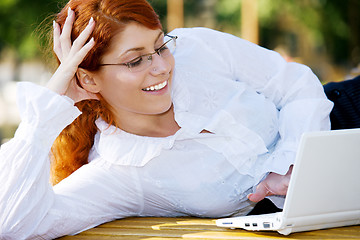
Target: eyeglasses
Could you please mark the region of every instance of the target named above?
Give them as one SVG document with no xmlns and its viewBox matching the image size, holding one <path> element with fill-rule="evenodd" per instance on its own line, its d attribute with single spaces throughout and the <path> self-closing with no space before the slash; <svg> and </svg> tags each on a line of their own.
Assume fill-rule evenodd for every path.
<svg viewBox="0 0 360 240">
<path fill-rule="evenodd" d="M 126 66 L 129 70 L 131 72 L 139 72 L 144 70 L 148 68 L 152 63 L 153 55 L 157 54 L 163 58 L 165 58 L 169 56 L 173 53 L 174 53 L 176 46 L 176 39 L 179 37 L 175 36 L 165 35 L 164 38 L 164 44 L 162 44 L 159 48 L 155 49 L 155 52 L 142 55 L 138 57 L 137 57 L 130 61 L 125 63 L 111 64 L 99 64 L 99 66 L 110 66 L 115 65 Z"/>
</svg>

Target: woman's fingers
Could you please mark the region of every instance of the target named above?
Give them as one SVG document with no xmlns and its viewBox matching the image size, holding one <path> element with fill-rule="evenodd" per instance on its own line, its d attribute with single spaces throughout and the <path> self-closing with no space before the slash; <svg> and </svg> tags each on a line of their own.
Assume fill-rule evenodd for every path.
<svg viewBox="0 0 360 240">
<path fill-rule="evenodd" d="M 54 21 L 54 51 L 57 56 L 61 62 L 65 61 L 68 57 L 74 61 L 74 56 L 76 56 L 79 51 L 87 53 L 91 48 L 93 44 L 89 40 L 88 44 L 85 44 L 92 32 L 95 26 L 95 22 L 91 16 L 89 22 L 85 29 L 81 32 L 76 40 L 72 44 L 71 39 L 71 29 L 73 21 L 71 18 L 73 18 L 73 12 L 69 15 L 65 22 L 62 32 L 60 34 L 60 28 L 58 24 Z M 83 58 L 87 55 L 79 54 Z"/>
<path fill-rule="evenodd" d="M 270 192 L 266 185 L 267 184 L 261 183 L 257 186 L 255 193 L 252 193 L 248 195 L 248 199 L 253 202 L 258 202 L 262 200 L 267 196 L 268 196 L 272 195 L 271 190 Z"/>
<path fill-rule="evenodd" d="M 75 51 L 75 52 L 80 50 L 84 45 L 90 36 L 94 28 L 95 24 L 95 23 L 92 17 L 91 17 L 88 24 L 85 29 L 81 32 L 77 38 L 73 43 L 71 51 Z"/>
<path fill-rule="evenodd" d="M 76 51 L 73 57 L 71 54 L 72 58 L 73 64 L 74 65 L 78 66 L 83 60 L 87 54 L 92 48 L 95 44 L 94 38 L 91 38 L 90 41 L 81 47 L 80 50 L 76 50 Z"/>
<path fill-rule="evenodd" d="M 75 17 L 75 15 L 73 11 L 72 11 L 70 7 L 68 10 L 68 15 L 65 21 L 60 37 L 61 48 L 62 52 L 62 56 L 63 58 L 67 57 L 67 56 L 70 51 L 72 45 L 71 42 L 71 33 L 73 24 Z"/>
<path fill-rule="evenodd" d="M 60 65 L 50 80 L 47 85 L 50 89 L 62 95 L 66 94 L 68 88 L 71 81 L 74 77 L 79 65 L 87 54 L 95 44 L 94 40 L 92 37 L 91 40 L 83 46 L 80 50 L 75 52 L 74 55 L 69 55 L 69 59 L 64 60 Z"/>
<path fill-rule="evenodd" d="M 53 49 L 55 53 L 56 54 L 60 61 L 62 61 L 62 53 L 60 39 L 60 28 L 58 24 L 54 20 L 53 23 Z"/>
<path fill-rule="evenodd" d="M 91 18 L 87 26 L 79 35 L 75 41 L 74 41 L 69 53 L 68 54 L 68 58 L 72 63 L 72 65 L 77 67 L 83 60 L 87 54 L 92 48 L 95 45 L 94 38 L 91 38 L 86 44 L 86 42 L 90 36 L 94 28 L 95 24 L 93 18 Z"/>
<path fill-rule="evenodd" d="M 54 35 L 53 38 L 54 44 L 53 49 L 55 53 L 60 61 L 61 62 L 66 58 L 70 51 L 71 47 L 71 32 L 74 19 L 74 15 L 73 11 L 69 8 L 68 11 L 68 15 L 66 19 L 62 31 L 60 28 L 59 24 L 54 21 L 53 24 L 54 32 L 53 30 Z"/>
<path fill-rule="evenodd" d="M 66 95 L 70 97 L 75 101 L 91 98 L 97 98 L 96 94 L 92 94 L 83 89 L 79 88 L 76 83 L 75 74 L 78 68 L 78 67 L 95 44 L 94 38 L 89 39 L 95 26 L 95 22 L 93 18 L 90 19 L 88 24 L 85 28 L 73 42 L 71 40 L 71 33 L 75 17 L 74 12 L 69 8 L 67 17 L 61 32 L 60 26 L 54 21 L 54 51 L 61 63 L 60 65 L 50 80 L 47 85 L 48 88 L 62 95 Z"/>
<path fill-rule="evenodd" d="M 277 174 L 272 172 L 257 186 L 255 193 L 249 194 L 248 197 L 249 200 L 254 202 L 258 202 L 265 198 L 266 196 L 277 195 L 286 195 L 292 172 L 293 166 L 292 164 L 289 168 L 288 172 L 284 175 Z"/>
</svg>

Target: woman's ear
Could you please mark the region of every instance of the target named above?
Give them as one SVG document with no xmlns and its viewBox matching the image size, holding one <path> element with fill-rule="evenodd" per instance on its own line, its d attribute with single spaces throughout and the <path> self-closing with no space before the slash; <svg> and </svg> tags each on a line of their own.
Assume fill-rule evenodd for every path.
<svg viewBox="0 0 360 240">
<path fill-rule="evenodd" d="M 80 68 L 79 67 L 76 73 L 76 76 L 82 88 L 92 93 L 97 93 L 100 91 L 100 87 L 95 80 L 93 74 L 90 72 L 84 69 Z"/>
</svg>

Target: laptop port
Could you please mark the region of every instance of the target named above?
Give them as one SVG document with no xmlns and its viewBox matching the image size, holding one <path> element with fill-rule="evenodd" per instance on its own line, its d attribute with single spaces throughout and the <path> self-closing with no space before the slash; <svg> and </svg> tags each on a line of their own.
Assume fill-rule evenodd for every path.
<svg viewBox="0 0 360 240">
<path fill-rule="evenodd" d="M 250 227 L 250 223 L 245 223 L 245 227 Z"/>
<path fill-rule="evenodd" d="M 253 223 L 252 225 L 253 227 L 257 227 L 258 226 L 257 223 Z"/>
<path fill-rule="evenodd" d="M 270 228 L 270 226 L 271 226 L 269 222 L 264 222 L 263 225 L 264 228 Z"/>
</svg>

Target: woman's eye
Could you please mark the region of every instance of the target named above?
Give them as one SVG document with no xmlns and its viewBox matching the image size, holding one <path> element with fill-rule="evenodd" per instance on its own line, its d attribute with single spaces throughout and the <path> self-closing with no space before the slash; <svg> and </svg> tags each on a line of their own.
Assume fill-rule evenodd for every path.
<svg viewBox="0 0 360 240">
<path fill-rule="evenodd" d="M 131 68 L 139 66 L 142 62 L 143 61 L 143 57 L 140 57 L 136 58 L 133 60 L 127 63 L 127 66 Z"/>
<path fill-rule="evenodd" d="M 161 52 L 160 53 L 168 49 L 169 48 L 165 45 L 161 46 L 161 47 L 157 49 L 157 52 Z"/>
</svg>

